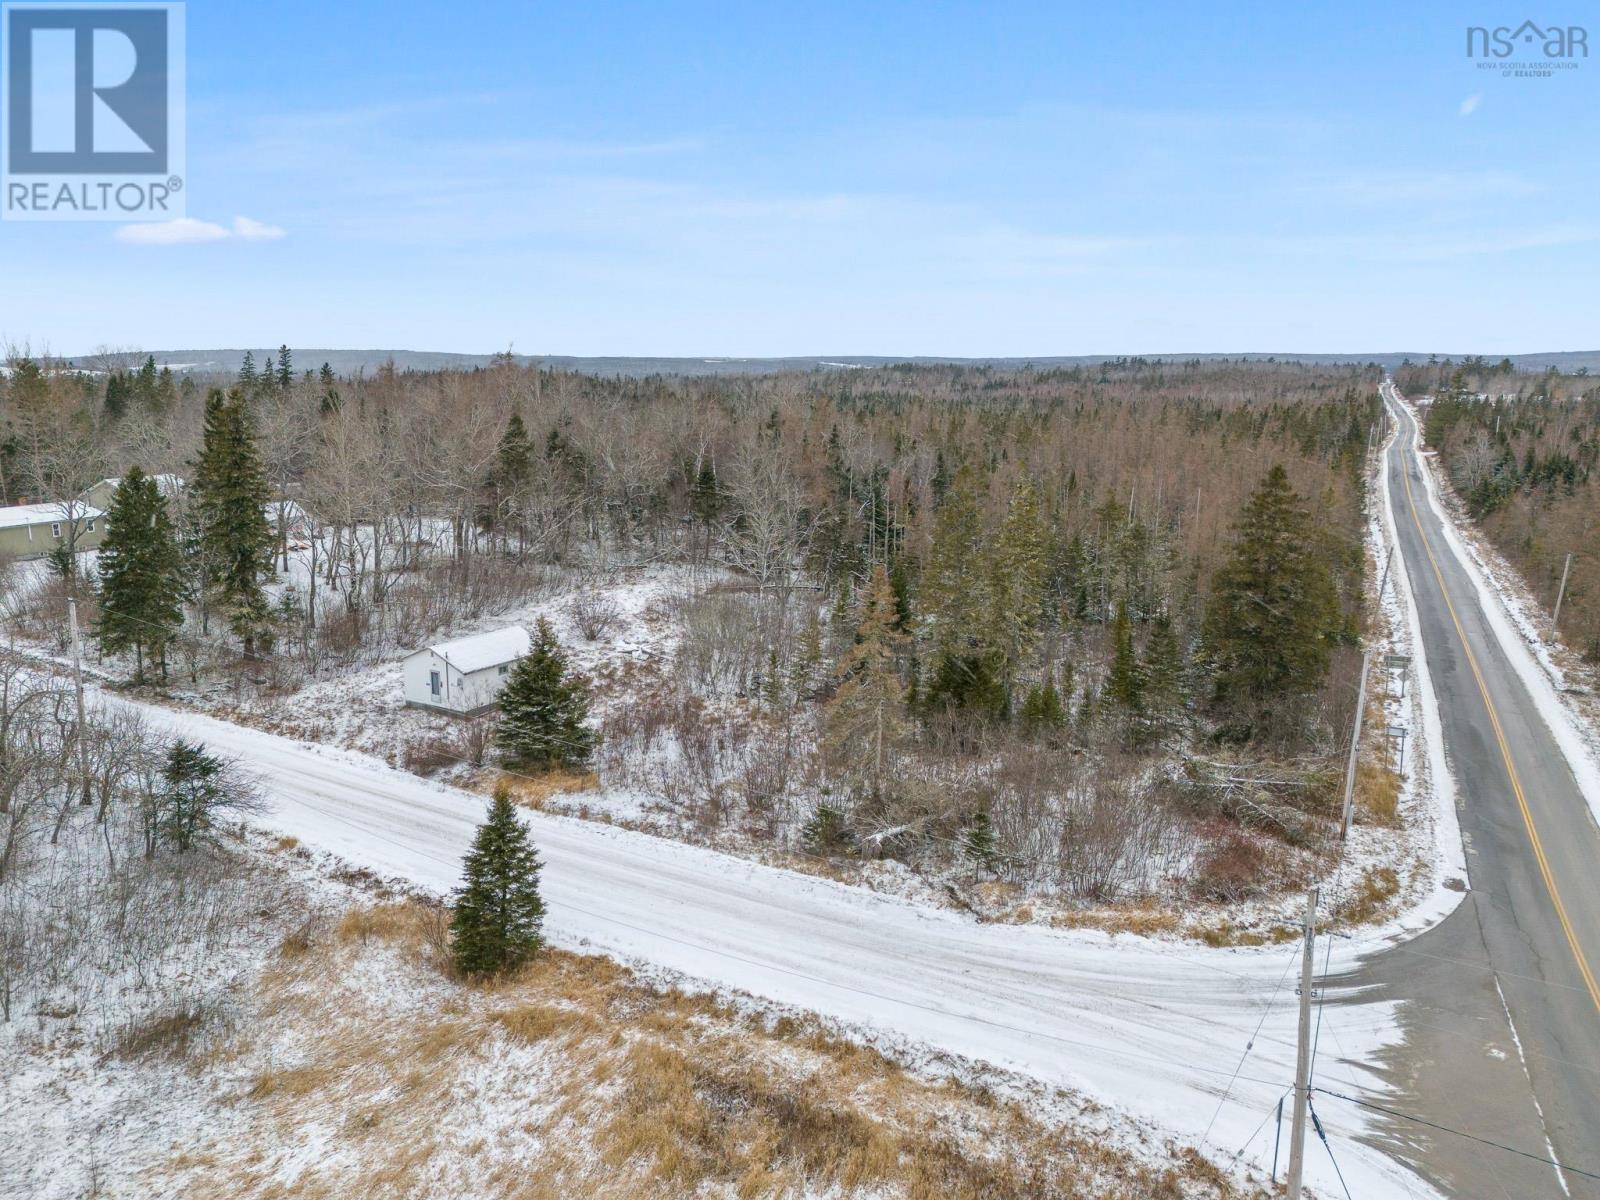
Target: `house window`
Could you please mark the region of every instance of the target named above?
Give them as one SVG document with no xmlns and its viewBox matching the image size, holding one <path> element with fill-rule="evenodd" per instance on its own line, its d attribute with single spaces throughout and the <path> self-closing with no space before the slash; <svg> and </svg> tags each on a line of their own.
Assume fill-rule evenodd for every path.
<svg viewBox="0 0 1600 1200">
<path fill-rule="evenodd" d="M 61 523 L 57 522 L 53 522 L 51 525 L 51 534 L 53 538 L 59 539 L 62 535 L 62 530 Z"/>
<path fill-rule="evenodd" d="M 439 699 L 441 692 L 441 676 L 438 670 L 430 671 L 430 688 L 431 694 L 434 699 Z"/>
<path fill-rule="evenodd" d="M 503 664 L 498 667 L 498 674 L 504 676 L 508 674 L 510 669 L 509 664 Z"/>
<path fill-rule="evenodd" d="M 93 533 L 95 528 L 95 523 L 94 519 L 89 519 L 86 524 L 86 532 Z"/>
</svg>

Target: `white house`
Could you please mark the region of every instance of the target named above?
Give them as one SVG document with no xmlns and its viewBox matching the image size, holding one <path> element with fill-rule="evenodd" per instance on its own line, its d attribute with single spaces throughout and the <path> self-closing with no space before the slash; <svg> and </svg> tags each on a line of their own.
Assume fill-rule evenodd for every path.
<svg viewBox="0 0 1600 1200">
<path fill-rule="evenodd" d="M 405 704 L 461 715 L 473 715 L 492 709 L 514 661 L 528 652 L 532 640 L 527 630 L 514 626 L 419 649 L 406 657 L 402 666 Z"/>
</svg>

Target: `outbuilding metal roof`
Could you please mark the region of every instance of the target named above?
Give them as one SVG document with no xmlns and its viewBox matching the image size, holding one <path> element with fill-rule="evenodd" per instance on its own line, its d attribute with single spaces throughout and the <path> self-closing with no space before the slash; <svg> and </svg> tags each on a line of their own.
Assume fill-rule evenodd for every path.
<svg viewBox="0 0 1600 1200">
<path fill-rule="evenodd" d="M 507 663 L 526 654 L 531 646 L 531 637 L 527 630 L 518 625 L 433 645 L 413 653 L 431 652 L 446 660 L 451 666 L 465 674 Z"/>
</svg>

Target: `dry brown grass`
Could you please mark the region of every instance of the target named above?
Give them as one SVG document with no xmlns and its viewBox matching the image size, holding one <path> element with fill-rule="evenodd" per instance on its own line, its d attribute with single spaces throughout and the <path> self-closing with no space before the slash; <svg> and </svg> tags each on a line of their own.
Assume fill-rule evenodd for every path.
<svg viewBox="0 0 1600 1200">
<path fill-rule="evenodd" d="M 1112 933 L 1125 933 L 1143 936 L 1154 936 L 1177 931 L 1181 922 L 1178 913 L 1146 902 L 1128 908 L 1094 909 L 1062 913 L 1051 918 L 1051 925 L 1061 928 L 1090 928 Z"/>
<path fill-rule="evenodd" d="M 590 793 L 599 790 L 599 778 L 595 772 L 556 769 L 537 776 L 488 770 L 477 782 L 480 789 L 489 794 L 502 785 L 507 788 L 514 803 L 535 810 L 542 810 L 550 798 L 557 795 Z"/>
<path fill-rule="evenodd" d="M 470 986 L 448 978 L 431 954 L 438 910 L 408 900 L 354 910 L 329 923 L 294 958 L 279 956 L 263 979 L 257 1039 L 289 1050 L 259 1049 L 237 1101 L 249 1115 L 249 1132 L 214 1145 L 191 1144 L 152 1182 L 197 1198 L 381 1198 L 468 1193 L 489 1200 L 569 1197 L 666 1198 L 700 1194 L 777 1199 L 809 1189 L 919 1200 L 1219 1200 L 1248 1195 L 1197 1154 L 1171 1146 L 1157 1167 L 1104 1138 L 1082 1136 L 984 1088 L 917 1078 L 877 1051 L 838 1037 L 817 1018 L 741 1012 L 707 994 L 650 988 L 610 960 L 549 950 L 512 977 Z M 280 1168 L 311 1137 L 323 1150 L 286 1185 Z"/>
<path fill-rule="evenodd" d="M 1358 812 L 1364 822 L 1393 828 L 1400 824 L 1399 801 L 1401 786 L 1401 777 L 1387 763 L 1364 760 L 1358 763 L 1356 776 L 1355 797 Z"/>
<path fill-rule="evenodd" d="M 115 1039 L 113 1052 L 120 1057 L 135 1060 L 157 1058 L 178 1060 L 187 1057 L 201 1034 L 210 1015 L 204 1006 L 185 1004 L 173 1009 L 163 1009 L 130 1024 L 119 1031 Z"/>
<path fill-rule="evenodd" d="M 1346 896 L 1336 904 L 1333 914 L 1335 921 L 1350 924 L 1360 924 L 1370 922 L 1390 914 L 1394 901 L 1400 890 L 1400 879 L 1397 871 L 1391 867 L 1378 867 L 1368 870 Z"/>
</svg>

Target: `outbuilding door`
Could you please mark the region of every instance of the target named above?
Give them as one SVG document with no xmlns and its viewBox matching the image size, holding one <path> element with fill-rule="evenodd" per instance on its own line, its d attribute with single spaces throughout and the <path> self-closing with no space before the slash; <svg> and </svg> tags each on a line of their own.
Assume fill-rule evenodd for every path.
<svg viewBox="0 0 1600 1200">
<path fill-rule="evenodd" d="M 436 701 L 440 699 L 441 695 L 441 677 L 440 672 L 433 669 L 430 673 L 430 689 L 432 697 Z"/>
</svg>

